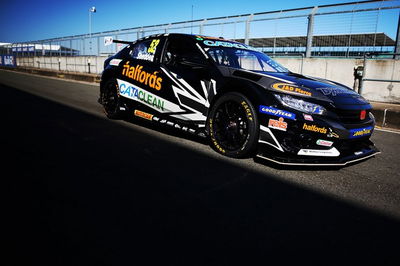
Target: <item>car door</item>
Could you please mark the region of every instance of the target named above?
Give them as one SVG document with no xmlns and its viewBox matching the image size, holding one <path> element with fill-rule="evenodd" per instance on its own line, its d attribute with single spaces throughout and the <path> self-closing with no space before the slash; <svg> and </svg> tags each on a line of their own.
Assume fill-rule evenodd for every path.
<svg viewBox="0 0 400 266">
<path fill-rule="evenodd" d="M 163 72 L 164 78 L 169 80 L 171 84 L 171 89 L 179 105 L 185 111 L 171 116 L 179 119 L 193 122 L 199 124 L 203 124 L 206 120 L 209 106 L 210 92 L 212 88 L 210 69 L 211 65 L 194 40 L 191 39 L 191 36 L 171 35 L 169 37 L 164 50 L 161 65 L 161 69 Z"/>
<path fill-rule="evenodd" d="M 164 99 L 162 98 L 165 85 L 160 74 L 161 70 L 159 65 L 162 48 L 166 38 L 161 36 L 142 40 L 131 46 L 131 49 L 127 58 L 123 63 L 121 73 L 122 80 L 118 80 L 120 91 L 120 95 L 135 101 L 141 106 L 142 105 L 146 106 L 146 109 L 152 109 L 152 111 L 165 112 L 166 105 Z"/>
</svg>

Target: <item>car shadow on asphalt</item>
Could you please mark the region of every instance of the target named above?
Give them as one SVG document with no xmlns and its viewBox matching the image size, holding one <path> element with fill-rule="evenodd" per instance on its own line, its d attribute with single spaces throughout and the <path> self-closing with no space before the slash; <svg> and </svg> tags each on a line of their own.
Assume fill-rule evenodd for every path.
<svg viewBox="0 0 400 266">
<path fill-rule="evenodd" d="M 281 181 L 275 177 L 249 170 L 225 161 L 220 161 L 181 145 L 155 137 L 139 130 L 85 113 L 14 89 L 1 86 L 4 101 L 1 106 L 3 115 L 2 140 L 4 205 L 2 216 L 5 223 L 2 242 L 7 244 L 2 265 L 268 265 L 399 265 L 398 244 L 400 237 L 400 221 L 298 186 Z"/>
</svg>

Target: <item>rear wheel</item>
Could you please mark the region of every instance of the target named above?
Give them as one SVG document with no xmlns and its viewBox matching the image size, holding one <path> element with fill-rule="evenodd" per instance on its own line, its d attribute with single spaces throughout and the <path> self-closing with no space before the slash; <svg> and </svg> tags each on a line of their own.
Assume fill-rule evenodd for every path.
<svg viewBox="0 0 400 266">
<path fill-rule="evenodd" d="M 107 81 L 104 86 L 102 91 L 101 98 L 101 102 L 103 106 L 104 111 L 108 118 L 114 119 L 118 119 L 122 117 L 123 111 L 122 112 L 120 108 L 121 106 L 121 101 L 120 99 L 118 85 L 115 79 L 110 79 L 112 80 Z"/>
<path fill-rule="evenodd" d="M 230 92 L 220 97 L 211 108 L 207 124 L 211 141 L 211 147 L 218 152 L 227 156 L 237 158 L 252 156 L 257 146 L 259 134 L 259 125 L 257 115 L 255 109 L 250 101 L 242 94 L 234 92 Z"/>
</svg>

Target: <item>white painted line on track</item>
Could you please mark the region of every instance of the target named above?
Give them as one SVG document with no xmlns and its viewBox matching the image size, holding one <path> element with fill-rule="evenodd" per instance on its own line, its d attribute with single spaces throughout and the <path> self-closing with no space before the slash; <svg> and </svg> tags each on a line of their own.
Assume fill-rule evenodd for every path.
<svg viewBox="0 0 400 266">
<path fill-rule="evenodd" d="M 400 131 L 393 130 L 380 128 L 375 127 L 375 130 L 380 131 L 392 133 L 396 134 L 400 134 Z"/>
</svg>

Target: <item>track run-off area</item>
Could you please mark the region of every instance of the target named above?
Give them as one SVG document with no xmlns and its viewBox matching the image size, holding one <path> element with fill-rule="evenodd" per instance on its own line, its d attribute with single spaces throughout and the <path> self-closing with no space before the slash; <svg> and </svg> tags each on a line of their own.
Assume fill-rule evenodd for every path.
<svg viewBox="0 0 400 266">
<path fill-rule="evenodd" d="M 400 134 L 387 130 L 375 130 L 371 139 L 382 153 L 368 160 L 342 168 L 306 168 L 286 169 L 260 163 L 250 159 L 232 159 L 219 155 L 208 146 L 205 140 L 170 129 L 157 127 L 140 120 L 110 120 L 106 118 L 98 101 L 99 85 L 0 70 L 2 125 L 2 166 L 5 195 L 3 219 L 5 223 L 6 265 L 128 265 L 146 261 L 135 265 L 154 265 L 155 261 L 163 261 L 161 265 L 262 265 L 279 259 L 280 265 L 306 262 L 311 265 L 400 265 L 399 246 L 400 230 Z"/>
</svg>

